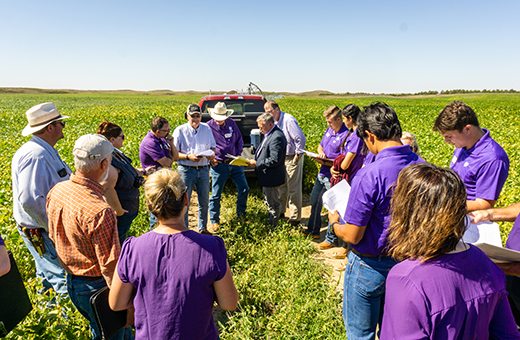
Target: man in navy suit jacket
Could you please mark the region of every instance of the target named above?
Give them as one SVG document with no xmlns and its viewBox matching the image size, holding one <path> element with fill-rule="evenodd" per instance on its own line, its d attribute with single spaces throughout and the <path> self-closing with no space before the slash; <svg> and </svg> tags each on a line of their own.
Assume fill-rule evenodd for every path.
<svg viewBox="0 0 520 340">
<path fill-rule="evenodd" d="M 283 132 L 276 126 L 272 114 L 268 113 L 264 113 L 257 118 L 257 123 L 260 130 L 264 135 L 264 140 L 256 152 L 255 159 L 250 161 L 249 165 L 255 167 L 255 171 L 259 183 L 262 187 L 263 196 L 268 209 L 269 224 L 273 228 L 277 226 L 280 215 L 280 198 L 279 187 L 285 183 L 285 157 L 287 142 Z"/>
</svg>

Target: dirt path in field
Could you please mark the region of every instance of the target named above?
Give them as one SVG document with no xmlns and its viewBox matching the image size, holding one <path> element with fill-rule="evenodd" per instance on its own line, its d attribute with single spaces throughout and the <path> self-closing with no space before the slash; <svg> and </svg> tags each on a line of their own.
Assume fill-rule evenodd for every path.
<svg viewBox="0 0 520 340">
<path fill-rule="evenodd" d="M 339 292 L 343 293 L 343 283 L 344 271 L 342 270 L 345 259 L 335 259 L 331 257 L 333 253 L 341 249 L 340 247 L 336 247 L 326 250 L 318 250 L 317 244 L 324 240 L 327 228 L 327 214 L 322 212 L 322 226 L 320 238 L 319 240 L 313 240 L 317 250 L 315 258 L 323 262 L 328 266 L 330 270 L 328 279 L 330 284 L 334 286 Z M 191 197 L 189 211 L 189 223 L 190 229 L 197 231 L 198 213 L 198 203 L 196 190 L 194 190 Z M 311 211 L 311 207 L 308 194 L 303 196 L 301 227 L 305 227 L 308 223 Z M 208 227 L 210 222 L 208 217 Z"/>
</svg>

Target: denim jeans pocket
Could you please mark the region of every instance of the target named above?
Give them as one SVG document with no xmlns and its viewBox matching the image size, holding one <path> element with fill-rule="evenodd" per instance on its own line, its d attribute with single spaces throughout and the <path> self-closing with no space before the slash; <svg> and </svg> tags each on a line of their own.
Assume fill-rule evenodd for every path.
<svg viewBox="0 0 520 340">
<path fill-rule="evenodd" d="M 376 297 L 380 296 L 384 293 L 385 289 L 385 283 L 386 277 L 370 266 L 364 262 L 360 261 L 358 268 L 356 283 L 356 288 L 358 289 L 368 296 Z"/>
<path fill-rule="evenodd" d="M 74 291 L 75 293 L 78 297 L 91 295 L 106 286 L 106 283 L 103 277 L 99 278 L 99 279 L 91 281 L 84 281 L 82 280 L 78 285 L 78 282 L 74 282 Z"/>
</svg>

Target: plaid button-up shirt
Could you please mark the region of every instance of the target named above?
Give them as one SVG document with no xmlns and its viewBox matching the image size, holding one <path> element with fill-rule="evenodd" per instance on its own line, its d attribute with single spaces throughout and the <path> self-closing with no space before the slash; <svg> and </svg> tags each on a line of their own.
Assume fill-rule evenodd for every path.
<svg viewBox="0 0 520 340">
<path fill-rule="evenodd" d="M 47 213 L 49 221 L 49 235 L 55 245 L 59 259 L 65 271 L 75 275 L 94 277 L 103 275 L 109 285 L 120 253 L 115 211 L 103 200 L 103 190 L 100 184 L 89 179 L 72 174 L 70 180 L 59 183 L 52 188 L 47 197 Z"/>
</svg>

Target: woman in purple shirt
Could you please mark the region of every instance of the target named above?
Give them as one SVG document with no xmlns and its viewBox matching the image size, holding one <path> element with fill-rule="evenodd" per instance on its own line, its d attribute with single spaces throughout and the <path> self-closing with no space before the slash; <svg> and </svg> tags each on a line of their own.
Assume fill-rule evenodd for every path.
<svg viewBox="0 0 520 340">
<path fill-rule="evenodd" d="M 223 241 L 220 237 L 200 234 L 187 228 L 184 221 L 184 215 L 188 206 L 188 199 L 185 186 L 179 174 L 170 169 L 163 168 L 149 176 L 145 184 L 146 201 L 150 212 L 157 217 L 158 224 L 155 229 L 137 238 L 133 237 L 128 238 L 123 245 L 109 296 L 110 307 L 114 310 L 122 310 L 135 306 L 135 317 L 136 339 L 218 339 L 218 332 L 212 317 L 212 308 L 215 300 L 223 310 L 235 310 L 238 300 L 238 294 L 234 285 Z"/>
<path fill-rule="evenodd" d="M 520 339 L 507 298 L 505 275 L 480 249 L 460 241 L 466 229 L 466 190 L 464 184 L 454 171 L 424 163 L 409 166 L 400 172 L 392 201 L 392 217 L 388 235 L 389 255 L 401 261 L 391 269 L 386 281 L 386 298 L 380 339 Z"/>
</svg>

